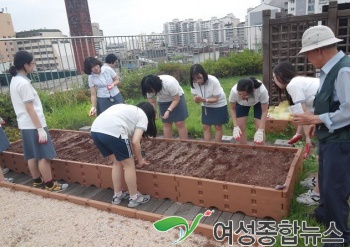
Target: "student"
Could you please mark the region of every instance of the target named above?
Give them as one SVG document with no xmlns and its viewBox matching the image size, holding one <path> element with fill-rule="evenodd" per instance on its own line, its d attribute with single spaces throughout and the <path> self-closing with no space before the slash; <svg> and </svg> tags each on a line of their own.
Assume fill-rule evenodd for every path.
<svg viewBox="0 0 350 247">
<path fill-rule="evenodd" d="M 222 87 L 219 81 L 216 77 L 207 74 L 207 73 L 201 65 L 195 63 L 190 69 L 190 76 L 191 92 L 194 96 L 193 100 L 197 103 L 201 103 L 202 107 L 202 121 L 204 133 L 204 141 L 211 141 L 211 125 L 215 125 L 215 142 L 221 142 L 222 140 L 223 132 L 222 125 L 228 123 L 229 119 L 228 112 L 226 96 Z"/>
<path fill-rule="evenodd" d="M 68 188 L 68 184 L 62 184 L 52 180 L 52 176 L 50 164 L 50 160 L 56 156 L 56 152 L 52 143 L 50 135 L 47 127 L 42 105 L 39 97 L 31 82 L 27 77 L 28 74 L 33 72 L 35 65 L 34 56 L 26 51 L 18 51 L 14 57 L 14 65 L 9 69 L 12 76 L 10 87 L 11 100 L 17 117 L 18 126 L 21 133 L 23 147 L 24 157 L 28 164 L 29 170 L 34 180 L 33 187 L 41 187 L 45 186 L 46 191 L 60 192 Z"/>
<path fill-rule="evenodd" d="M 188 139 L 188 133 L 186 127 L 185 120 L 188 116 L 187 106 L 183 90 L 178 81 L 173 77 L 169 75 L 148 75 L 143 78 L 141 82 L 141 86 L 142 94 L 144 98 L 148 98 L 149 103 L 153 105 L 155 111 L 157 111 L 157 102 L 159 108 L 160 114 L 163 124 L 163 130 L 165 138 L 172 138 L 172 124 L 175 123 L 180 139 Z M 157 97 L 157 100 L 154 98 Z"/>
<path fill-rule="evenodd" d="M 253 77 L 248 78 L 240 79 L 237 84 L 232 87 L 229 97 L 230 106 L 234 129 L 233 130 L 233 138 L 241 144 L 247 144 L 246 127 L 247 119 L 251 105 L 254 109 L 254 121 L 256 129 L 256 132 L 254 136 L 254 144 L 264 144 L 265 136 L 265 124 L 267 116 L 268 108 L 269 97 L 268 92 L 266 88 L 260 81 Z"/>
<path fill-rule="evenodd" d="M 304 112 L 314 113 L 313 102 L 319 86 L 319 78 L 315 78 L 302 76 L 297 76 L 295 68 L 289 61 L 283 61 L 276 65 L 273 70 L 273 80 L 278 88 L 280 99 L 281 99 L 283 93 L 286 97 L 289 105 L 292 105 L 300 103 Z M 309 179 L 302 182 L 302 185 L 309 187 L 310 190 L 298 196 L 296 201 L 308 205 L 316 205 L 320 200 L 320 195 L 317 181 L 316 179 L 309 181 Z M 310 155 L 312 144 L 309 131 L 309 125 L 298 125 L 296 134 L 287 143 L 292 144 L 302 139 L 304 133 L 307 141 L 306 142 L 304 157 L 305 159 Z"/>
<path fill-rule="evenodd" d="M 308 28 L 303 34 L 302 39 L 302 48 L 299 54 L 305 54 L 314 67 L 320 71 L 320 86 L 314 100 L 314 113 L 307 112 L 302 114 L 293 114 L 293 120 L 298 124 L 305 125 L 310 124 L 311 131 L 316 134 L 318 140 L 319 168 L 318 179 L 321 197 L 320 203 L 312 216 L 317 221 L 325 224 L 326 228 L 330 227 L 330 223 L 334 222 L 337 230 L 340 231 L 340 236 L 333 231 L 329 237 L 334 238 L 343 238 L 345 247 L 350 244 L 350 230 L 348 225 L 349 211 L 349 206 L 348 201 L 350 193 L 350 124 L 350 58 L 343 52 L 337 50 L 337 43 L 344 40 L 336 38 L 332 30 L 326 26 L 320 25 Z M 323 247 L 336 246 L 343 246 L 343 244 L 331 244 L 325 243 Z"/>
<path fill-rule="evenodd" d="M 111 53 L 112 54 L 108 54 L 105 59 L 105 64 L 103 66 L 105 65 L 108 66 L 113 69 L 115 68 L 118 62 L 118 58 L 115 54 Z"/>
<path fill-rule="evenodd" d="M 87 57 L 84 62 L 84 72 L 88 75 L 88 83 L 90 88 L 91 96 L 91 100 L 92 106 L 89 113 L 89 116 L 99 115 L 105 110 L 111 106 L 115 104 L 124 103 L 124 100 L 118 88 L 118 86 L 120 83 L 119 79 L 116 73 L 113 69 L 106 65 L 102 66 L 102 63 L 98 59 L 91 57 Z"/>
<path fill-rule="evenodd" d="M 280 100 L 284 93 L 288 101 L 289 105 L 292 105 L 300 103 L 304 112 L 314 113 L 313 102 L 316 94 L 319 87 L 319 79 L 310 77 L 301 76 L 297 76 L 296 71 L 293 65 L 289 61 L 284 61 L 276 65 L 273 70 L 273 79 L 279 90 Z M 296 134 L 289 140 L 288 144 L 292 144 L 302 139 L 304 133 L 305 134 L 306 140 L 306 152 L 305 156 L 308 157 L 312 145 L 309 132 L 309 125 L 299 125 Z"/>
<path fill-rule="evenodd" d="M 9 141 L 3 129 L 2 130 L 2 125 L 6 124 L 5 123 L 5 122 L 0 116 L 0 153 L 1 153 L 7 149 L 10 145 Z M 0 182 L 12 182 L 15 180 L 12 178 L 6 178 L 5 179 L 4 174 L 8 172 L 10 170 L 7 168 L 5 168 L 0 171 Z"/>
<path fill-rule="evenodd" d="M 113 105 L 98 116 L 93 123 L 91 127 L 91 136 L 96 146 L 104 157 L 108 157 L 113 162 L 112 173 L 112 178 L 114 189 L 114 195 L 112 199 L 112 204 L 120 204 L 121 200 L 127 197 L 127 192 L 123 192 L 122 187 L 124 179 L 130 195 L 128 207 L 135 207 L 142 203 L 146 203 L 150 200 L 150 196 L 140 194 L 137 190 L 135 163 L 133 155 L 137 158 L 138 166 L 148 165 L 150 163 L 142 158 L 140 141 L 142 137 L 156 137 L 157 131 L 155 123 L 155 113 L 151 104 L 144 102 L 136 106 L 124 104 Z"/>
</svg>

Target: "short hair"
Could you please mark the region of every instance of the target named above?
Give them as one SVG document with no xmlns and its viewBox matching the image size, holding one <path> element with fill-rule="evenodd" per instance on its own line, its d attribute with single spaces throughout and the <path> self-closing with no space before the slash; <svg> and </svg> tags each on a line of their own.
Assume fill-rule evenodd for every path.
<svg viewBox="0 0 350 247">
<path fill-rule="evenodd" d="M 24 69 L 24 65 L 26 64 L 30 64 L 33 60 L 34 58 L 32 54 L 26 51 L 22 50 L 15 53 L 14 59 L 13 66 L 11 66 L 10 71 L 9 69 L 11 75 L 16 77 L 18 69 L 19 70 Z"/>
<path fill-rule="evenodd" d="M 141 82 L 141 88 L 143 97 L 145 98 L 147 97 L 147 93 L 150 93 L 155 92 L 155 96 L 158 92 L 160 92 L 162 88 L 162 81 L 158 76 L 154 75 L 148 75 L 144 77 L 143 78 Z"/>
<path fill-rule="evenodd" d="M 105 62 L 108 64 L 113 64 L 116 60 L 117 62 L 118 58 L 115 54 L 111 53 L 112 54 L 108 54 L 105 59 Z"/>
<path fill-rule="evenodd" d="M 93 57 L 87 57 L 84 61 L 84 73 L 88 75 L 91 75 L 92 71 L 91 72 L 91 68 L 97 65 L 102 66 L 102 62 L 97 59 Z"/>
<path fill-rule="evenodd" d="M 244 91 L 248 93 L 249 94 L 251 94 L 255 91 L 253 90 L 258 88 L 263 84 L 254 77 L 250 77 L 248 78 L 244 78 L 239 80 L 237 84 L 237 91 L 242 92 Z"/>
<path fill-rule="evenodd" d="M 150 137 L 148 136 L 155 137 L 156 137 L 157 133 L 157 129 L 155 121 L 156 115 L 155 109 L 153 107 L 150 103 L 146 102 L 142 102 L 138 104 L 137 103 L 137 107 L 141 108 L 145 113 L 147 117 L 148 121 L 147 129 L 144 133 L 143 136 L 146 137 Z"/>
<path fill-rule="evenodd" d="M 203 77 L 204 82 L 206 82 L 208 79 L 208 75 L 204 68 L 199 64 L 195 64 L 191 66 L 190 71 L 190 84 L 192 88 L 194 88 L 193 83 L 193 79 L 196 74 L 201 74 Z"/>
</svg>

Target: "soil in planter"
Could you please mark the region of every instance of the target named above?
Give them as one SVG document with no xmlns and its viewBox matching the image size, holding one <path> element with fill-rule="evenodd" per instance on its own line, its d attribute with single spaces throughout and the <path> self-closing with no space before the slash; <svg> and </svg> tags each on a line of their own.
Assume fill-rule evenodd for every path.
<svg viewBox="0 0 350 247">
<path fill-rule="evenodd" d="M 146 154 L 146 158 L 151 164 L 137 169 L 142 170 L 204 178 L 272 188 L 279 184 L 284 184 L 293 159 L 296 153 L 292 152 L 286 152 L 274 150 L 266 150 L 259 148 L 254 149 L 228 145 L 219 145 L 196 142 L 169 141 L 161 139 L 144 139 L 142 145 Z M 95 146 L 89 134 L 84 132 L 53 130 L 49 130 L 57 153 L 57 159 L 69 160 L 78 162 L 98 164 L 111 165 L 110 161 L 102 156 Z M 10 147 L 7 151 L 18 153 L 23 153 L 22 142 L 11 143 Z"/>
</svg>

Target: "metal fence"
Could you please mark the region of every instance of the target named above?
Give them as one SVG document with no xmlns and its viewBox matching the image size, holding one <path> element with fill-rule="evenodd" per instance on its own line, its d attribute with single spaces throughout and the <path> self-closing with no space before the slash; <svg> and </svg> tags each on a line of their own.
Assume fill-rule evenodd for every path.
<svg viewBox="0 0 350 247">
<path fill-rule="evenodd" d="M 36 62 L 36 70 L 29 76 L 33 83 L 34 87 L 44 90 L 68 90 L 74 87 L 81 87 L 88 78 L 83 72 L 83 62 L 86 57 L 92 56 L 104 61 L 107 54 L 114 53 L 118 58 L 117 69 L 119 73 L 136 70 L 148 66 L 156 67 L 160 63 L 174 62 L 179 63 L 199 63 L 209 59 L 215 60 L 232 52 L 239 52 L 245 49 L 256 50 L 262 50 L 262 30 L 261 26 L 209 30 L 206 34 L 195 32 L 184 32 L 165 35 L 114 36 L 56 37 L 1 38 L 0 39 L 0 93 L 7 92 L 12 76 L 7 72 L 13 62 L 13 55 L 20 50 L 25 50 L 33 54 Z M 200 37 L 193 40 L 193 35 Z"/>
</svg>

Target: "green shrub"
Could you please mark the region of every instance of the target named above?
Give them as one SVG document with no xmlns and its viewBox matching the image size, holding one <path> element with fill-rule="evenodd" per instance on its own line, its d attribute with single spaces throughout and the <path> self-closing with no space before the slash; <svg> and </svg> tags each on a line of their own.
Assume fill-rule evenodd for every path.
<svg viewBox="0 0 350 247">
<path fill-rule="evenodd" d="M 5 120 L 6 124 L 6 126 L 16 127 L 18 126 L 15 113 L 12 104 L 11 100 L 10 93 L 4 93 L 6 94 L 2 94 L 0 98 L 0 116 Z"/>
<path fill-rule="evenodd" d="M 141 88 L 140 84 L 143 77 L 150 74 L 156 74 L 157 70 L 154 68 L 149 67 L 145 67 L 137 71 L 130 71 L 124 70 L 122 71 L 123 77 L 122 76 L 120 87 L 118 86 L 124 99 L 128 102 L 128 99 L 142 97 Z"/>
<path fill-rule="evenodd" d="M 158 68 L 157 74 L 163 74 L 170 75 L 176 78 L 180 83 L 185 85 L 189 83 L 189 75 L 190 67 L 192 66 L 191 64 L 171 63 L 159 63 L 157 70 Z"/>
</svg>

